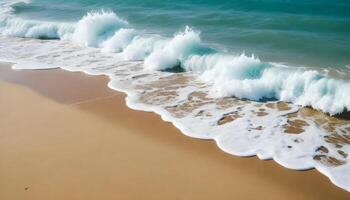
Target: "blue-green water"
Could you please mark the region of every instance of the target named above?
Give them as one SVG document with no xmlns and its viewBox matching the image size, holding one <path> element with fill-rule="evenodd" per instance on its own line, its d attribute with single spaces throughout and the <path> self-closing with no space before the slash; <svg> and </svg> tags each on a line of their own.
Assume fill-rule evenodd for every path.
<svg viewBox="0 0 350 200">
<path fill-rule="evenodd" d="M 283 62 L 295 65 L 302 65 L 318 67 L 332 67 L 341 68 L 350 64 L 350 1 L 346 0 L 233 0 L 226 1 L 222 0 L 179 0 L 175 1 L 171 0 L 32 0 L 31 3 L 19 3 L 13 6 L 15 15 L 25 19 L 32 19 L 44 21 L 77 21 L 89 11 L 102 9 L 114 11 L 122 18 L 128 21 L 132 27 L 145 30 L 147 32 L 170 36 L 188 25 L 201 32 L 201 39 L 205 42 L 225 50 L 240 53 L 245 52 L 249 54 L 254 54 L 264 61 Z"/>
</svg>

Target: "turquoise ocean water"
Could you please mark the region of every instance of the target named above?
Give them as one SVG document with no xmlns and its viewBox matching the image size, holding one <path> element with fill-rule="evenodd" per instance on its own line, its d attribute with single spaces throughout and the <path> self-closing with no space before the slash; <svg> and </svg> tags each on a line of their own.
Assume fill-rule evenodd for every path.
<svg viewBox="0 0 350 200">
<path fill-rule="evenodd" d="M 350 65 L 350 1 L 345 0 L 227 0 L 135 0 L 32 0 L 31 3 L 18 3 L 13 6 L 15 15 L 24 19 L 32 19 L 46 21 L 74 22 L 82 18 L 88 11 L 101 9 L 113 11 L 126 20 L 134 27 L 150 33 L 156 33 L 170 36 L 175 32 L 179 31 L 187 25 L 200 32 L 203 42 L 209 43 L 226 51 L 232 51 L 238 53 L 254 54 L 264 61 L 281 62 L 289 63 L 293 65 L 303 65 L 315 67 L 327 67 L 342 68 Z"/>
</svg>

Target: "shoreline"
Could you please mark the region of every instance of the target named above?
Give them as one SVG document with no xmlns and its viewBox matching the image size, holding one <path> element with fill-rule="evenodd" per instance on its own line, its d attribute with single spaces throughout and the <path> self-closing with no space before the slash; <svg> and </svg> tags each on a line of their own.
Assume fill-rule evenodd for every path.
<svg viewBox="0 0 350 200">
<path fill-rule="evenodd" d="M 62 165 L 68 165 L 62 175 L 70 174 L 77 179 L 93 180 L 73 185 L 74 190 L 65 194 L 61 194 L 66 182 L 62 180 L 56 189 L 51 185 L 38 184 L 39 191 L 29 198 L 35 199 L 49 195 L 55 199 L 60 195 L 65 195 L 69 199 L 94 199 L 88 189 L 95 188 L 94 192 L 95 197 L 107 195 L 107 199 L 118 193 L 124 195 L 125 199 L 134 199 L 136 194 L 155 199 L 174 199 L 178 198 L 193 199 L 210 199 L 217 198 L 224 199 L 241 198 L 254 199 L 263 195 L 271 199 L 342 199 L 348 198 L 348 193 L 332 184 L 327 178 L 314 170 L 300 172 L 286 169 L 272 161 L 261 161 L 257 157 L 243 158 L 232 156 L 223 152 L 216 146 L 214 141 L 199 140 L 187 137 L 169 123 L 162 121 L 159 116 L 153 113 L 142 112 L 129 109 L 125 104 L 125 95 L 107 88 L 108 78 L 103 76 L 90 76 L 79 72 L 73 73 L 58 69 L 50 70 L 42 70 L 14 71 L 9 68 L 1 67 L 0 80 L 8 83 L 1 83 L 4 91 L 11 91 L 13 96 L 22 95 L 26 101 L 11 97 L 3 97 L 3 104 L 7 104 L 12 114 L 9 120 L 13 122 L 24 118 L 18 114 L 24 113 L 38 117 L 38 113 L 32 112 L 25 107 L 34 103 L 33 98 L 40 102 L 46 102 L 51 105 L 44 109 L 48 123 L 60 123 L 77 136 L 70 142 L 73 146 L 79 143 L 79 138 L 98 140 L 84 145 L 89 149 L 96 148 L 97 152 L 90 152 L 77 159 L 74 164 L 87 163 L 95 170 L 96 174 L 80 174 L 78 169 L 66 162 L 67 155 L 60 155 L 65 140 L 69 135 L 63 134 L 61 144 L 51 140 L 45 141 L 53 144 L 59 149 L 51 150 L 59 155 L 57 159 L 43 155 Z M 40 127 L 42 133 L 38 135 L 31 131 L 40 128 L 23 120 L 23 123 L 32 128 L 27 130 L 34 140 L 22 141 L 25 145 L 34 145 L 47 133 L 54 137 L 57 132 L 46 127 Z M 10 171 L 17 173 L 18 177 L 13 177 L 5 172 L 5 166 L 1 171 L 2 177 L 13 178 L 24 178 L 22 180 L 39 181 L 20 173 L 27 167 L 19 165 Z M 16 199 L 16 191 L 20 185 L 19 180 L 13 180 L 11 185 L 6 190 L 2 187 L 0 194 L 6 194 Z M 60 116 L 68 116 L 60 108 L 69 113 L 73 122 L 66 121 L 63 117 L 56 120 L 52 114 L 53 107 Z M 7 125 L 7 132 L 2 137 L 11 137 L 15 132 L 13 126 Z M 53 176 L 37 176 L 43 182 L 49 183 L 53 180 Z M 13 145 L 5 151 L 12 160 L 19 159 L 22 155 L 12 158 Z M 47 163 L 47 172 L 55 172 L 57 165 Z M 31 169 L 29 174 L 34 177 L 42 172 Z M 28 167 L 36 165 L 35 159 L 28 159 Z M 28 148 L 33 155 L 45 153 Z M 102 127 L 105 132 L 101 138 L 97 133 Z M 78 129 L 84 128 L 90 134 L 86 135 Z M 17 100 L 25 106 L 17 109 Z M 116 185 L 125 190 L 117 192 Z M 30 195 L 31 188 L 23 191 Z M 145 147 L 138 151 L 134 149 L 141 146 Z M 97 155 L 102 156 L 105 160 L 101 161 Z M 108 152 L 104 147 L 108 143 Z M 97 179 L 101 182 L 93 184 Z M 104 176 L 99 178 L 99 172 Z M 120 141 L 121 135 L 125 140 Z M 95 124 L 102 124 L 106 126 L 99 126 Z M 76 193 L 82 195 L 77 198 Z M 115 159 L 108 160 L 109 156 Z M 19 138 L 11 138 L 15 141 Z M 0 162 L 6 163 L 5 159 Z"/>
</svg>

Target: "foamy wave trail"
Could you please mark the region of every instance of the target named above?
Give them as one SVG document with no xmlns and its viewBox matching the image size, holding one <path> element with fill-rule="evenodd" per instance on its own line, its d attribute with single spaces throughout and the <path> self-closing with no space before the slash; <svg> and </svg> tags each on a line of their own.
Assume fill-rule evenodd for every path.
<svg viewBox="0 0 350 200">
<path fill-rule="evenodd" d="M 271 63 L 262 63 L 259 59 L 252 57 L 248 57 L 244 54 L 236 56 L 216 54 L 201 56 L 194 55 L 187 59 L 183 65 L 185 69 L 202 73 L 203 80 L 214 82 L 212 94 L 217 97 L 226 97 L 233 96 L 258 101 L 269 99 L 274 99 L 282 101 L 291 102 L 297 105 L 306 106 L 310 106 L 318 110 L 332 114 L 338 114 L 350 109 L 350 96 L 347 94 L 350 89 L 350 81 L 340 80 L 327 77 L 319 72 L 314 70 L 298 69 Z"/>
<path fill-rule="evenodd" d="M 262 62 L 253 56 L 226 54 L 211 48 L 201 42 L 200 33 L 188 27 L 182 32 L 176 33 L 173 38 L 163 38 L 159 36 L 139 34 L 137 30 L 130 28 L 128 22 L 122 19 L 113 12 L 109 11 L 94 11 L 86 14 L 77 24 L 69 24 L 29 21 L 9 16 L 1 17 L 0 22 L 0 32 L 4 35 L 39 38 L 55 38 L 69 40 L 77 44 L 89 47 L 96 47 L 101 48 L 103 52 L 112 52 L 121 54 L 124 60 L 144 60 L 144 68 L 154 70 L 169 70 L 176 68 L 200 73 L 203 80 L 215 83 L 210 93 L 217 97 L 226 97 L 233 96 L 258 101 L 269 99 L 273 99 L 290 102 L 303 106 L 310 106 L 314 108 L 334 115 L 350 110 L 350 96 L 346 94 L 350 89 L 349 81 L 333 79 L 317 71 L 297 68 Z"/>
<path fill-rule="evenodd" d="M 271 63 L 265 63 L 254 57 L 249 57 L 244 54 L 237 56 L 217 52 L 202 44 L 198 33 L 187 27 L 185 31 L 177 34 L 164 45 L 160 48 L 155 49 L 145 60 L 144 65 L 147 69 L 160 70 L 164 70 L 179 66 L 188 71 L 200 73 L 203 80 L 214 83 L 211 93 L 216 97 L 228 97 L 232 96 L 242 98 L 258 101 L 269 99 L 291 102 L 303 106 L 310 106 L 314 108 L 334 115 L 350 110 L 350 96 L 346 94 L 350 89 L 350 81 L 333 79 L 321 74 L 320 72 L 313 70 L 294 68 Z"/>
<path fill-rule="evenodd" d="M 25 20 L 17 18 L 13 18 L 8 16 L 0 18 L 0 31 L 2 35 L 21 37 L 33 38 L 44 39 L 70 39 L 71 35 L 75 28 L 70 24 L 62 23 L 51 23 L 47 22 L 43 23 L 38 21 L 33 21 Z"/>
</svg>

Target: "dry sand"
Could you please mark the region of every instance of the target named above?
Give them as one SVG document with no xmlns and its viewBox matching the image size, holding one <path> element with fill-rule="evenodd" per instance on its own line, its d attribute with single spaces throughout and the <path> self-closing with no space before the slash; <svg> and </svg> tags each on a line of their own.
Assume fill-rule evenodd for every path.
<svg viewBox="0 0 350 200">
<path fill-rule="evenodd" d="M 165 123 L 155 114 L 131 110 L 125 106 L 124 95 L 106 88 L 107 78 L 100 76 L 90 76 L 80 73 L 73 73 L 60 70 L 14 71 L 0 65 L 0 200 L 7 200 L 59 200 L 122 199 L 162 199 L 270 199 L 309 199 L 350 199 L 350 193 L 336 187 L 324 176 L 315 170 L 301 172 L 286 169 L 271 161 L 262 161 L 255 157 L 241 158 L 229 155 L 219 150 L 213 142 L 186 137 L 169 123 Z"/>
</svg>

